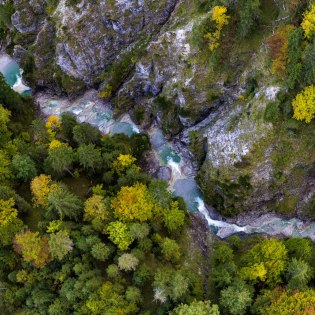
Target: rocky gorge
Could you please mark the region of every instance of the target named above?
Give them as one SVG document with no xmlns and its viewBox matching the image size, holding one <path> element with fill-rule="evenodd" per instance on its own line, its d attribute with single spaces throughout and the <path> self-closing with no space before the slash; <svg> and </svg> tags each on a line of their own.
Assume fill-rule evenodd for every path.
<svg viewBox="0 0 315 315">
<path fill-rule="evenodd" d="M 193 201 L 196 208 L 208 216 L 208 223 L 218 227 L 220 236 L 226 236 L 236 231 L 261 232 L 291 236 L 297 235 L 314 237 L 315 224 L 305 223 L 314 218 L 315 202 L 315 164 L 314 125 L 304 125 L 292 119 L 281 120 L 276 117 L 268 117 L 268 109 L 278 103 L 285 104 L 281 114 L 288 118 L 291 114 L 284 83 L 271 73 L 265 62 L 268 54 L 264 35 L 256 34 L 248 44 L 236 40 L 229 42 L 229 53 L 222 51 L 220 57 L 226 66 L 218 67 L 209 62 L 196 34 L 197 30 L 208 18 L 207 11 L 198 11 L 191 1 L 180 0 L 156 1 L 104 1 L 68 1 L 14 0 L 15 11 L 12 17 L 12 28 L 2 45 L 21 65 L 25 72 L 24 78 L 35 92 L 35 97 L 44 113 L 51 114 L 72 107 L 72 112 L 83 120 L 96 124 L 104 132 L 108 132 L 109 124 L 100 125 L 105 119 L 106 123 L 112 119 L 119 122 L 116 131 L 132 132 L 139 129 L 150 133 L 153 147 L 157 152 L 160 146 L 153 143 L 168 143 L 170 150 L 157 156 L 165 162 L 151 171 L 172 182 L 174 190 L 183 190 L 182 196 L 187 196 L 187 191 L 180 186 L 180 180 L 190 180 L 197 176 L 197 182 L 202 192 L 196 192 L 197 184 L 189 182 L 189 191 L 195 191 Z M 206 203 L 219 211 L 222 215 L 212 213 L 222 224 L 212 222 L 204 204 L 195 201 L 203 195 Z M 267 8 L 281 18 L 285 12 L 273 7 Z M 224 221 L 244 226 L 239 228 L 224 222 L 221 215 L 229 218 Z M 155 135 L 157 130 L 162 130 L 164 140 Z M 272 19 L 267 26 L 277 26 Z M 289 218 L 296 217 L 300 219 L 285 220 L 279 217 Z M 73 108 L 80 103 L 82 108 Z M 278 111 L 273 116 L 280 115 Z"/>
</svg>

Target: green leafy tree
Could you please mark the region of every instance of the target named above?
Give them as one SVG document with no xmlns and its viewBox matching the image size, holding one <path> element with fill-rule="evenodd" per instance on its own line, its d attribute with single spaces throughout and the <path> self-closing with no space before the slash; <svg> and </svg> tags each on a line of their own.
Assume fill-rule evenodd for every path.
<svg viewBox="0 0 315 315">
<path fill-rule="evenodd" d="M 93 257 L 101 261 L 106 261 L 109 257 L 112 252 L 112 249 L 108 246 L 100 241 L 92 246 L 91 253 Z"/>
<path fill-rule="evenodd" d="M 150 231 L 150 226 L 146 223 L 132 223 L 130 226 L 130 232 L 133 238 L 139 240 L 146 238 L 149 235 Z"/>
<path fill-rule="evenodd" d="M 4 150 L 0 150 L 0 181 L 3 182 L 7 181 L 12 178 L 12 174 L 10 168 L 11 161 L 8 155 Z"/>
<path fill-rule="evenodd" d="M 288 256 L 292 258 L 294 258 L 301 259 L 307 262 L 309 262 L 310 259 L 312 254 L 312 244 L 310 239 L 298 238 L 289 238 L 284 243 L 286 248 L 288 252 Z"/>
<path fill-rule="evenodd" d="M 116 314 L 130 315 L 138 313 L 138 308 L 136 303 L 131 302 L 127 301 L 126 297 L 124 294 L 124 288 L 118 284 L 114 284 L 110 282 L 105 282 L 101 287 L 96 294 L 90 295 L 85 305 L 87 309 L 86 314 L 96 315 L 103 314 L 105 315 Z"/>
<path fill-rule="evenodd" d="M 302 56 L 302 48 L 303 34 L 301 28 L 297 28 L 292 31 L 289 36 L 288 43 L 288 47 L 287 70 L 287 80 L 289 88 L 292 89 L 296 86 L 297 82 L 299 82 L 301 78 L 302 72 L 302 64 L 301 60 Z"/>
<path fill-rule="evenodd" d="M 74 160 L 74 154 L 72 148 L 68 146 L 60 146 L 49 150 L 49 152 L 48 156 L 45 161 L 46 168 L 50 169 L 54 172 L 59 176 L 63 175 L 64 172 L 67 172 L 73 176 L 72 172 L 71 171 L 72 164 Z"/>
<path fill-rule="evenodd" d="M 306 289 L 308 284 L 312 277 L 313 273 L 311 268 L 309 264 L 302 260 L 299 260 L 295 258 L 293 258 L 288 264 L 287 270 L 286 274 L 288 282 L 288 288 L 292 290 L 297 290 L 302 291 Z"/>
<path fill-rule="evenodd" d="M 139 262 L 138 258 L 133 255 L 129 253 L 126 253 L 119 257 L 118 261 L 118 265 L 119 269 L 126 271 L 132 271 L 136 269 L 139 263 Z"/>
<path fill-rule="evenodd" d="M 238 1 L 239 13 L 239 23 L 238 30 L 241 37 L 247 37 L 254 29 L 261 14 L 260 7 L 260 0 L 240 0 L 242 1 Z"/>
<path fill-rule="evenodd" d="M 125 223 L 118 221 L 114 221 L 109 224 L 106 229 L 105 232 L 109 234 L 109 239 L 121 250 L 127 250 L 133 241 L 133 239 L 127 226 Z"/>
<path fill-rule="evenodd" d="M 30 180 L 36 176 L 37 174 L 37 170 L 34 162 L 29 156 L 25 155 L 17 155 L 13 157 L 11 166 L 14 174 L 15 174 L 16 178 L 25 181 L 25 182 Z"/>
<path fill-rule="evenodd" d="M 88 171 L 92 171 L 95 174 L 96 170 L 100 169 L 102 163 L 101 150 L 94 147 L 96 146 L 92 144 L 87 144 L 89 145 L 81 145 L 77 150 L 77 157 L 80 164 L 84 169 Z"/>
<path fill-rule="evenodd" d="M 2 147 L 9 141 L 11 133 L 10 133 L 8 128 L 8 124 L 10 121 L 11 113 L 10 111 L 6 109 L 0 104 L 0 124 L 1 128 L 0 133 L 0 148 Z"/>
<path fill-rule="evenodd" d="M 154 299 L 162 303 L 166 302 L 168 298 L 172 299 L 174 301 L 178 300 L 184 295 L 188 292 L 190 282 L 187 276 L 180 270 L 173 270 L 169 268 L 164 268 L 157 271 L 154 276 L 153 288 L 154 292 Z"/>
<path fill-rule="evenodd" d="M 242 262 L 243 266 L 239 272 L 242 279 L 251 281 L 252 282 L 262 281 L 263 282 L 270 286 L 274 286 L 279 283 L 281 283 L 281 277 L 284 272 L 286 268 L 287 251 L 282 241 L 277 239 L 268 239 L 261 242 L 256 245 L 245 254 L 242 258 Z"/>
<path fill-rule="evenodd" d="M 126 291 L 126 298 L 129 302 L 138 304 L 142 302 L 143 300 L 143 299 L 140 288 L 129 286 Z"/>
<path fill-rule="evenodd" d="M 220 298 L 220 304 L 224 310 L 228 311 L 228 314 L 235 315 L 241 315 L 246 313 L 247 308 L 251 305 L 252 299 L 252 294 L 250 290 L 246 286 L 243 282 L 238 281 L 231 286 L 221 291 Z"/>
<path fill-rule="evenodd" d="M 304 50 L 302 59 L 303 61 L 303 65 L 302 70 L 303 76 L 301 77 L 301 81 L 302 81 L 304 85 L 309 85 L 314 84 L 315 80 L 315 40 L 313 40 L 313 42 L 306 46 L 305 50 Z"/>
<path fill-rule="evenodd" d="M 118 266 L 114 264 L 112 264 L 107 267 L 106 272 L 109 278 L 110 278 L 114 279 L 119 277 L 120 276 L 120 272 Z"/>
<path fill-rule="evenodd" d="M 69 236 L 69 233 L 66 231 L 59 231 L 56 233 L 54 233 L 50 235 L 48 242 L 49 247 L 49 251 L 52 257 L 61 260 L 73 249 L 73 243 Z"/>
<path fill-rule="evenodd" d="M 86 144 L 94 144 L 97 142 L 101 135 L 99 130 L 91 125 L 87 123 L 82 123 L 78 125 L 76 125 L 73 129 L 73 138 L 79 145 Z"/>
<path fill-rule="evenodd" d="M 83 206 L 81 201 L 78 196 L 75 195 L 67 190 L 66 187 L 59 187 L 54 190 L 49 194 L 47 199 L 48 203 L 48 208 L 49 210 L 58 214 L 60 219 L 67 217 L 71 219 L 78 220 L 82 213 Z"/>
<path fill-rule="evenodd" d="M 217 305 L 211 305 L 210 301 L 194 301 L 190 304 L 182 304 L 174 309 L 170 314 L 171 315 L 220 315 L 219 309 Z"/>
<path fill-rule="evenodd" d="M 181 254 L 180 247 L 176 241 L 168 238 L 166 238 L 161 241 L 161 249 L 163 256 L 166 261 L 176 262 L 179 261 Z"/>
<path fill-rule="evenodd" d="M 169 231 L 170 233 L 179 232 L 180 232 L 184 224 L 185 220 L 185 213 L 181 210 L 179 210 L 178 206 L 179 208 L 178 202 L 173 202 L 172 201 L 170 210 L 168 210 L 164 211 L 164 216 L 163 220 L 166 227 Z"/>
</svg>

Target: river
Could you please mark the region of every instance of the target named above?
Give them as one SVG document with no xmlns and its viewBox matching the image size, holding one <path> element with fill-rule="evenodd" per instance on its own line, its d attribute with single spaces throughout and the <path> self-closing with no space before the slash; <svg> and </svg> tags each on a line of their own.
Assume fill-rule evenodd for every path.
<svg viewBox="0 0 315 315">
<path fill-rule="evenodd" d="M 209 207 L 205 206 L 203 195 L 198 186 L 194 178 L 194 173 L 181 155 L 181 150 L 174 146 L 172 142 L 166 140 L 161 131 L 156 127 L 152 127 L 148 132 L 150 137 L 152 148 L 161 166 L 167 166 L 171 171 L 171 178 L 169 182 L 170 188 L 176 196 L 180 196 L 186 201 L 188 209 L 192 212 L 200 212 L 204 217 L 208 223 L 209 228 L 218 236 L 223 238 L 236 233 L 266 233 L 273 236 L 282 235 L 289 237 L 309 237 L 315 242 L 315 222 L 304 222 L 295 218 L 288 220 L 283 219 L 274 214 L 266 214 L 252 220 L 251 225 L 241 226 L 225 222 L 225 220 L 214 219 L 210 214 Z M 65 112 L 69 112 L 74 114 L 80 122 L 87 122 L 99 128 L 101 132 L 114 134 L 117 133 L 123 133 L 129 136 L 133 134 L 141 131 L 131 119 L 128 114 L 123 115 L 118 119 L 114 119 L 112 107 L 110 103 L 106 103 L 97 96 L 97 91 L 91 90 L 75 100 L 53 96 L 43 93 L 38 93 L 35 98 L 41 109 L 44 115 L 60 115 Z M 4 76 L 8 84 L 17 92 L 30 94 L 31 90 L 22 81 L 22 71 L 14 60 L 7 55 L 3 54 L 0 57 L 0 71 Z"/>
</svg>

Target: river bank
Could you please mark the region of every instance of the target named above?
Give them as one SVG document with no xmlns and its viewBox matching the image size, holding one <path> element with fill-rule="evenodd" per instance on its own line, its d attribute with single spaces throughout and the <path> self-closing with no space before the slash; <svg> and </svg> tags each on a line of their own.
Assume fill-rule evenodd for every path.
<svg viewBox="0 0 315 315">
<path fill-rule="evenodd" d="M 197 170 L 193 160 L 189 158 L 187 146 L 187 131 L 171 140 L 166 140 L 162 132 L 157 126 L 153 126 L 148 130 L 142 130 L 134 123 L 129 115 L 125 114 L 118 118 L 114 118 L 112 105 L 99 98 L 96 90 L 89 90 L 79 97 L 72 100 L 43 92 L 35 93 L 34 98 L 44 116 L 55 115 L 60 115 L 65 112 L 71 112 L 81 122 L 87 122 L 99 128 L 102 133 L 123 133 L 129 136 L 133 133 L 145 132 L 149 134 L 152 146 L 152 153 L 158 162 L 160 169 L 164 168 L 164 175 L 168 181 L 171 189 L 175 195 L 183 198 L 187 204 L 188 209 L 192 212 L 200 212 L 207 222 L 209 227 L 217 236 L 224 238 L 236 233 L 266 233 L 273 236 L 282 235 L 289 237 L 309 237 L 315 242 L 315 223 L 304 222 L 296 218 L 286 220 L 273 213 L 262 214 L 250 212 L 235 219 L 228 220 L 219 215 L 213 208 L 207 206 L 204 201 L 203 195 L 194 178 Z M 23 93 L 31 90 L 22 83 L 22 71 L 12 59 L 6 55 L 0 59 L 0 69 L 10 86 L 18 92 Z M 212 120 L 206 118 L 200 125 L 202 129 L 207 122 Z"/>
</svg>

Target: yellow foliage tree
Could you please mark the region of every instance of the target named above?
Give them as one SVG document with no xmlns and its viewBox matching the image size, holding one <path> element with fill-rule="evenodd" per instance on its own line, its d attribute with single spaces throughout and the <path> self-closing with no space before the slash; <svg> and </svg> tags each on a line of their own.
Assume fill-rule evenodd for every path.
<svg viewBox="0 0 315 315">
<path fill-rule="evenodd" d="M 33 200 L 35 204 L 35 205 L 42 206 L 47 206 L 48 204 L 47 199 L 49 194 L 60 186 L 54 183 L 53 182 L 50 175 L 41 174 L 40 176 L 34 178 L 31 183 L 31 189 L 33 196 Z"/>
<path fill-rule="evenodd" d="M 84 220 L 86 221 L 90 221 L 94 219 L 106 220 L 109 218 L 109 214 L 108 210 L 105 205 L 103 197 L 99 195 L 94 195 L 85 201 L 84 212 Z"/>
<path fill-rule="evenodd" d="M 54 139 L 50 142 L 49 147 L 49 149 L 52 150 L 56 148 L 58 148 L 67 146 L 67 144 L 61 142 L 58 140 Z"/>
<path fill-rule="evenodd" d="M 224 26 L 225 25 L 227 25 L 230 17 L 226 14 L 227 10 L 228 9 L 224 6 L 216 6 L 212 9 L 212 13 L 211 17 L 212 21 L 214 21 L 216 25 L 216 30 L 212 33 L 206 33 L 205 38 L 209 40 L 209 47 L 210 51 L 214 51 L 218 46 L 219 48 L 219 41 L 221 37 L 221 33 Z"/>
<path fill-rule="evenodd" d="M 115 212 L 115 216 L 120 219 L 125 221 L 129 221 L 138 220 L 142 222 L 151 219 L 152 215 L 152 211 L 154 207 L 154 202 L 150 195 L 146 186 L 137 182 L 136 184 L 130 187 L 122 187 L 120 191 L 114 199 L 113 199 L 111 204 Z"/>
<path fill-rule="evenodd" d="M 305 37 L 309 40 L 311 40 L 315 34 L 315 4 L 312 4 L 309 10 L 304 13 L 304 16 L 301 26 L 304 31 L 304 33 Z"/>
<path fill-rule="evenodd" d="M 294 112 L 293 118 L 297 119 L 298 120 L 305 121 L 306 123 L 310 123 L 311 121 L 315 116 L 315 86 L 311 84 L 311 86 L 306 87 L 303 91 L 299 93 L 293 101 L 292 104 Z"/>
<path fill-rule="evenodd" d="M 23 223 L 18 217 L 18 212 L 14 207 L 15 203 L 13 198 L 8 199 L 10 200 L 4 200 L 0 199 L 0 246 L 3 245 L 7 245 L 11 244 L 11 242 L 15 234 L 19 232 L 23 227 Z"/>
<path fill-rule="evenodd" d="M 267 273 L 267 271 L 263 263 L 256 263 L 250 267 L 242 267 L 239 273 L 241 279 L 255 282 L 260 281 L 265 281 Z"/>
<path fill-rule="evenodd" d="M 123 173 L 124 171 L 133 165 L 136 160 L 132 155 L 128 154 L 120 154 L 116 160 L 114 161 L 112 166 L 115 171 L 119 174 Z"/>
<path fill-rule="evenodd" d="M 0 199 L 0 224 L 3 225 L 7 225 L 14 221 L 17 218 L 18 214 L 17 210 L 14 207 L 15 203 L 13 198 L 8 199 L 10 200 L 4 200 Z"/>
<path fill-rule="evenodd" d="M 54 138 L 56 134 L 56 131 L 60 129 L 61 125 L 61 121 L 59 117 L 54 115 L 49 117 L 48 118 L 46 124 L 47 131 L 51 139 L 55 139 Z"/>
</svg>

